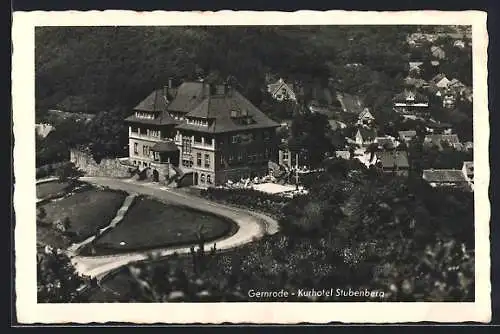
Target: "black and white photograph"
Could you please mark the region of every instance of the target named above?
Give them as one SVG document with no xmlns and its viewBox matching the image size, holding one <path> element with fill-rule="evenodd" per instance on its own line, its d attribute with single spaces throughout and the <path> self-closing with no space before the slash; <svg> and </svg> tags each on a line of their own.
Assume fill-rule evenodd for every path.
<svg viewBox="0 0 500 334">
<path fill-rule="evenodd" d="M 296 19 L 286 24 L 252 21 L 226 24 L 223 19 L 236 13 L 182 21 L 169 25 L 130 12 L 126 20 L 81 12 L 55 22 L 48 13 L 39 21 L 33 19 L 31 36 L 22 42 L 32 56 L 20 55 L 14 65 L 13 78 L 15 135 L 18 146 L 28 148 L 14 156 L 17 182 L 29 189 L 17 195 L 16 254 L 27 274 L 16 280 L 18 288 L 37 292 L 31 303 L 49 317 L 68 315 L 67 321 L 84 321 L 69 317 L 71 307 L 88 321 L 100 321 L 116 306 L 124 305 L 131 322 L 149 321 L 154 314 L 150 306 L 174 304 L 187 322 L 198 322 L 197 314 L 230 321 L 229 313 L 214 315 L 218 306 L 240 311 L 241 320 L 252 321 L 252 311 L 260 321 L 290 307 L 290 317 L 274 315 L 280 321 L 300 321 L 302 311 L 315 320 L 314 307 L 358 313 L 363 310 L 374 314 L 350 314 L 349 319 L 397 319 L 398 310 L 407 321 L 442 319 L 488 321 L 490 314 L 489 284 L 488 117 L 486 71 L 486 14 L 478 12 L 454 12 L 405 21 L 404 15 L 375 14 L 355 25 L 305 14 L 303 25 Z M 16 71 L 28 71 L 26 78 L 16 84 Z M 157 310 L 155 321 L 174 321 Z M 107 321 L 127 321 L 124 313 Z M 264 312 L 253 311 L 262 303 Z M 418 306 L 420 311 L 404 312 Z"/>
</svg>

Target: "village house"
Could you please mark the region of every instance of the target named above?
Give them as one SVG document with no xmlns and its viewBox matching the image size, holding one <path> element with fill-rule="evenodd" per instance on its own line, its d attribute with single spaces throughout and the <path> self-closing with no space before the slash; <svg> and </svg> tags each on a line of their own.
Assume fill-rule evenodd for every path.
<svg viewBox="0 0 500 334">
<path fill-rule="evenodd" d="M 373 143 L 375 138 L 376 138 L 376 130 L 374 129 L 370 129 L 362 127 L 361 127 L 357 129 L 357 130 L 354 137 L 354 143 L 358 145 L 358 146 L 365 147 Z"/>
<path fill-rule="evenodd" d="M 401 142 L 409 143 L 415 136 L 416 138 L 417 132 L 414 130 L 409 130 L 405 131 L 400 131 L 398 132 L 399 138 Z"/>
<path fill-rule="evenodd" d="M 447 78 L 445 74 L 441 73 L 433 77 L 429 82 L 430 84 L 435 86 L 439 88 L 440 89 L 447 88 L 449 84 L 451 81 Z"/>
<path fill-rule="evenodd" d="M 55 130 L 55 128 L 53 125 L 46 123 L 38 123 L 40 124 L 35 124 L 35 128 L 36 134 L 42 138 L 44 138 L 48 136 L 51 132 Z"/>
<path fill-rule="evenodd" d="M 339 150 L 335 152 L 335 157 L 342 159 L 349 160 L 351 157 L 351 152 L 350 152 L 346 150 Z"/>
<path fill-rule="evenodd" d="M 453 44 L 453 46 L 461 49 L 464 49 L 466 45 L 464 41 L 462 40 L 455 40 Z"/>
<path fill-rule="evenodd" d="M 134 114 L 125 120 L 129 125 L 129 161 L 140 170 L 149 169 L 151 179 L 167 184 L 174 178 L 178 181 L 187 177 L 189 182 L 195 185 L 206 186 L 224 184 L 228 180 L 267 174 L 268 168 L 268 161 L 274 159 L 276 152 L 276 129 L 279 125 L 270 119 L 235 89 L 229 85 L 212 85 L 202 82 L 185 82 L 175 89 L 170 85 L 155 91 L 134 108 Z"/>
<path fill-rule="evenodd" d="M 416 62 L 409 62 L 409 73 L 415 76 L 416 76 L 420 75 L 422 70 L 421 67 L 424 63 L 420 61 Z"/>
<path fill-rule="evenodd" d="M 396 95 L 393 99 L 393 107 L 395 111 L 399 113 L 404 114 L 416 115 L 425 117 L 428 116 L 428 111 L 429 103 L 428 98 L 424 95 L 417 92 L 415 90 L 406 88 L 402 93 Z"/>
<path fill-rule="evenodd" d="M 443 108 L 450 109 L 454 108 L 456 103 L 456 95 L 450 88 L 446 89 L 442 95 L 442 104 Z"/>
<path fill-rule="evenodd" d="M 382 169 L 384 173 L 393 173 L 397 175 L 407 176 L 409 172 L 409 167 L 408 153 L 405 151 L 392 150 L 394 151 L 382 151 L 376 153 L 378 159 L 377 163 Z"/>
<path fill-rule="evenodd" d="M 431 53 L 433 57 L 437 59 L 442 60 L 446 58 L 446 54 L 444 50 L 441 47 L 437 46 L 432 46 L 431 49 Z"/>
<path fill-rule="evenodd" d="M 424 139 L 424 144 L 428 146 L 434 146 L 438 147 L 439 151 L 444 149 L 444 145 L 447 145 L 454 148 L 458 148 L 460 144 L 460 140 L 456 134 L 429 134 L 431 135 L 426 135 Z"/>
<path fill-rule="evenodd" d="M 268 93 L 276 100 L 279 101 L 283 101 L 287 100 L 291 101 L 295 101 L 297 100 L 293 85 L 289 83 L 286 83 L 281 77 L 277 82 L 269 84 L 268 83 L 267 89 Z"/>
<path fill-rule="evenodd" d="M 380 150 L 388 149 L 392 149 L 396 147 L 399 143 L 393 137 L 389 136 L 386 136 L 382 137 L 375 137 L 374 142 Z"/>
<path fill-rule="evenodd" d="M 471 190 L 469 182 L 464 174 L 462 170 L 450 169 L 428 169 L 423 171 L 422 178 L 432 187 L 450 187 Z"/>
<path fill-rule="evenodd" d="M 473 161 L 464 161 L 463 164 L 462 171 L 468 181 L 472 184 L 474 183 L 474 166 Z"/>
<path fill-rule="evenodd" d="M 364 108 L 364 110 L 359 114 L 358 118 L 357 125 L 369 127 L 373 125 L 375 120 L 374 116 L 372 115 L 368 109 L 369 108 Z"/>
</svg>

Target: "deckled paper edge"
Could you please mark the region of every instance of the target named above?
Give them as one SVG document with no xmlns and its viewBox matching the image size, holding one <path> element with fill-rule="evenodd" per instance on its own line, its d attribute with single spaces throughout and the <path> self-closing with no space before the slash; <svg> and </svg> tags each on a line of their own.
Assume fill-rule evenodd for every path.
<svg viewBox="0 0 500 334">
<path fill-rule="evenodd" d="M 15 240 L 16 268 L 16 309 L 18 322 L 27 324 L 40 323 L 86 323 L 125 322 L 141 324 L 154 323 L 279 323 L 283 324 L 340 322 L 347 323 L 385 323 L 431 321 L 436 322 L 462 322 L 466 321 L 489 322 L 491 318 L 489 234 L 490 204 L 488 195 L 489 179 L 489 119 L 487 89 L 487 53 L 488 37 L 486 27 L 486 13 L 477 11 L 446 12 L 434 11 L 382 12 L 327 11 L 267 12 L 235 11 L 203 12 L 144 12 L 124 11 L 50 12 L 14 12 L 12 33 L 13 47 L 12 79 L 13 83 L 14 161 L 15 182 L 14 203 L 16 218 Z M 129 303 L 119 304 L 36 304 L 36 293 L 35 152 L 34 123 L 34 26 L 161 25 L 324 25 L 328 24 L 343 25 L 433 24 L 442 25 L 473 25 L 474 119 L 475 204 L 476 301 L 472 303 L 227 303 L 140 304 Z"/>
</svg>

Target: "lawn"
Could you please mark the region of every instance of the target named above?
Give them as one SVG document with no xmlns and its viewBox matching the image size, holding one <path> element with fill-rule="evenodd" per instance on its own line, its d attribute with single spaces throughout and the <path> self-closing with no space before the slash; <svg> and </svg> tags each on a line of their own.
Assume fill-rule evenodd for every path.
<svg viewBox="0 0 500 334">
<path fill-rule="evenodd" d="M 67 190 L 70 186 L 69 182 L 68 182 L 52 181 L 54 182 L 49 182 L 38 184 L 36 187 L 36 195 L 38 199 L 42 199 L 47 197 L 56 195 L 63 192 Z"/>
<path fill-rule="evenodd" d="M 224 218 L 212 214 L 178 206 L 168 205 L 146 197 L 139 197 L 129 210 L 120 224 L 112 230 L 99 238 L 94 245 L 95 253 L 97 255 L 173 246 L 188 245 L 196 243 L 198 239 L 197 235 L 199 228 L 203 225 L 203 234 L 206 241 L 212 241 L 236 232 L 237 228 L 236 224 Z M 88 248 L 83 252 L 90 252 Z"/>
<path fill-rule="evenodd" d="M 117 211 L 121 206 L 127 194 L 122 192 L 107 190 L 102 190 L 94 188 L 89 188 L 62 199 L 52 201 L 42 205 L 46 213 L 46 217 L 44 221 L 51 222 L 68 217 L 71 223 L 68 231 L 74 233 L 72 242 L 79 242 L 94 234 L 97 229 L 108 225 L 115 216 Z M 45 234 L 37 232 L 38 237 Z"/>
</svg>

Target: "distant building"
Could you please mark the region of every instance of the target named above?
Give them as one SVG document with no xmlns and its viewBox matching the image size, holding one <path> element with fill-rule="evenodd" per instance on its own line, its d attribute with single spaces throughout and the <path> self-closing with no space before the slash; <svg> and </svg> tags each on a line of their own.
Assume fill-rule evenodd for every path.
<svg viewBox="0 0 500 334">
<path fill-rule="evenodd" d="M 364 108 L 364 109 L 360 114 L 359 113 L 357 125 L 371 126 L 375 120 L 374 116 L 372 115 L 368 109 L 369 108 Z"/>
<path fill-rule="evenodd" d="M 473 161 L 464 161 L 463 164 L 462 171 L 465 176 L 466 176 L 467 180 L 473 184 L 474 182 L 474 165 Z"/>
<path fill-rule="evenodd" d="M 268 83 L 267 89 L 268 93 L 276 100 L 279 101 L 283 101 L 287 100 L 292 101 L 296 101 L 296 94 L 295 94 L 293 85 L 285 82 L 284 80 L 280 78 L 277 82 L 269 84 Z"/>
<path fill-rule="evenodd" d="M 396 147 L 398 143 L 397 143 L 393 137 L 387 136 L 383 136 L 385 137 L 376 137 L 374 140 L 374 144 L 377 144 L 378 148 L 381 149 L 392 149 Z"/>
<path fill-rule="evenodd" d="M 446 58 L 446 54 L 444 50 L 441 47 L 437 46 L 432 46 L 431 48 L 431 52 L 432 56 L 440 60 L 442 60 Z"/>
<path fill-rule="evenodd" d="M 398 133 L 400 141 L 403 142 L 407 143 L 411 141 L 415 136 L 416 138 L 417 132 L 414 130 L 409 130 L 407 131 L 399 131 Z"/>
<path fill-rule="evenodd" d="M 428 169 L 423 171 L 422 178 L 429 183 L 432 187 L 448 187 L 466 189 L 470 190 L 469 182 L 464 174 L 462 170 L 448 169 Z"/>
<path fill-rule="evenodd" d="M 456 101 L 456 96 L 454 92 L 450 89 L 446 89 L 442 95 L 442 106 L 447 109 L 451 109 L 455 107 Z"/>
<path fill-rule="evenodd" d="M 393 107 L 396 112 L 404 114 L 415 114 L 424 116 L 428 116 L 428 111 L 429 103 L 428 98 L 424 95 L 410 89 L 406 89 L 401 93 L 396 95 L 393 99 Z"/>
<path fill-rule="evenodd" d="M 433 134 L 429 135 L 426 135 L 424 139 L 424 144 L 437 146 L 439 150 L 443 150 L 443 144 L 456 148 L 460 144 L 460 140 L 456 134 Z"/>
<path fill-rule="evenodd" d="M 338 150 L 340 151 L 336 151 L 335 154 L 336 157 L 339 158 L 343 159 L 348 160 L 351 158 L 351 153 L 349 151 L 345 150 Z"/>
<path fill-rule="evenodd" d="M 338 93 L 337 98 L 341 106 L 342 111 L 348 113 L 352 113 L 358 115 L 365 109 L 364 104 L 362 100 L 359 96 L 352 95 L 345 93 Z"/>
<path fill-rule="evenodd" d="M 422 74 L 421 73 L 421 66 L 425 63 L 418 61 L 420 62 L 409 62 L 409 72 L 418 75 Z"/>
<path fill-rule="evenodd" d="M 268 174 L 268 161 L 273 159 L 276 152 L 276 129 L 279 125 L 270 119 L 235 89 L 229 85 L 212 85 L 202 82 L 185 82 L 175 89 L 169 85 L 153 92 L 134 108 L 134 114 L 125 120 L 129 125 L 129 161 L 140 170 L 147 169 L 153 181 L 169 184 L 173 178 L 179 182 L 188 177 L 191 184 L 206 186 L 223 184 L 230 180 Z"/>
<path fill-rule="evenodd" d="M 408 155 L 406 151 L 399 151 L 396 150 L 392 151 L 387 151 L 377 152 L 378 161 L 384 173 L 394 173 L 398 175 L 408 175 L 409 170 L 409 166 Z"/>
<path fill-rule="evenodd" d="M 465 48 L 465 42 L 462 40 L 455 40 L 453 44 L 453 46 L 461 49 Z"/>
<path fill-rule="evenodd" d="M 36 123 L 35 128 L 37 135 L 43 138 L 47 137 L 51 132 L 55 130 L 55 127 L 50 124 L 42 123 L 41 124 L 37 124 Z"/>
<path fill-rule="evenodd" d="M 435 86 L 441 89 L 446 88 L 447 88 L 451 81 L 447 78 L 445 74 L 441 73 L 433 77 L 429 82 L 430 84 Z"/>
<path fill-rule="evenodd" d="M 354 140 L 357 145 L 362 146 L 367 146 L 373 143 L 376 136 L 376 129 L 358 128 L 355 134 L 355 136 Z"/>
</svg>

